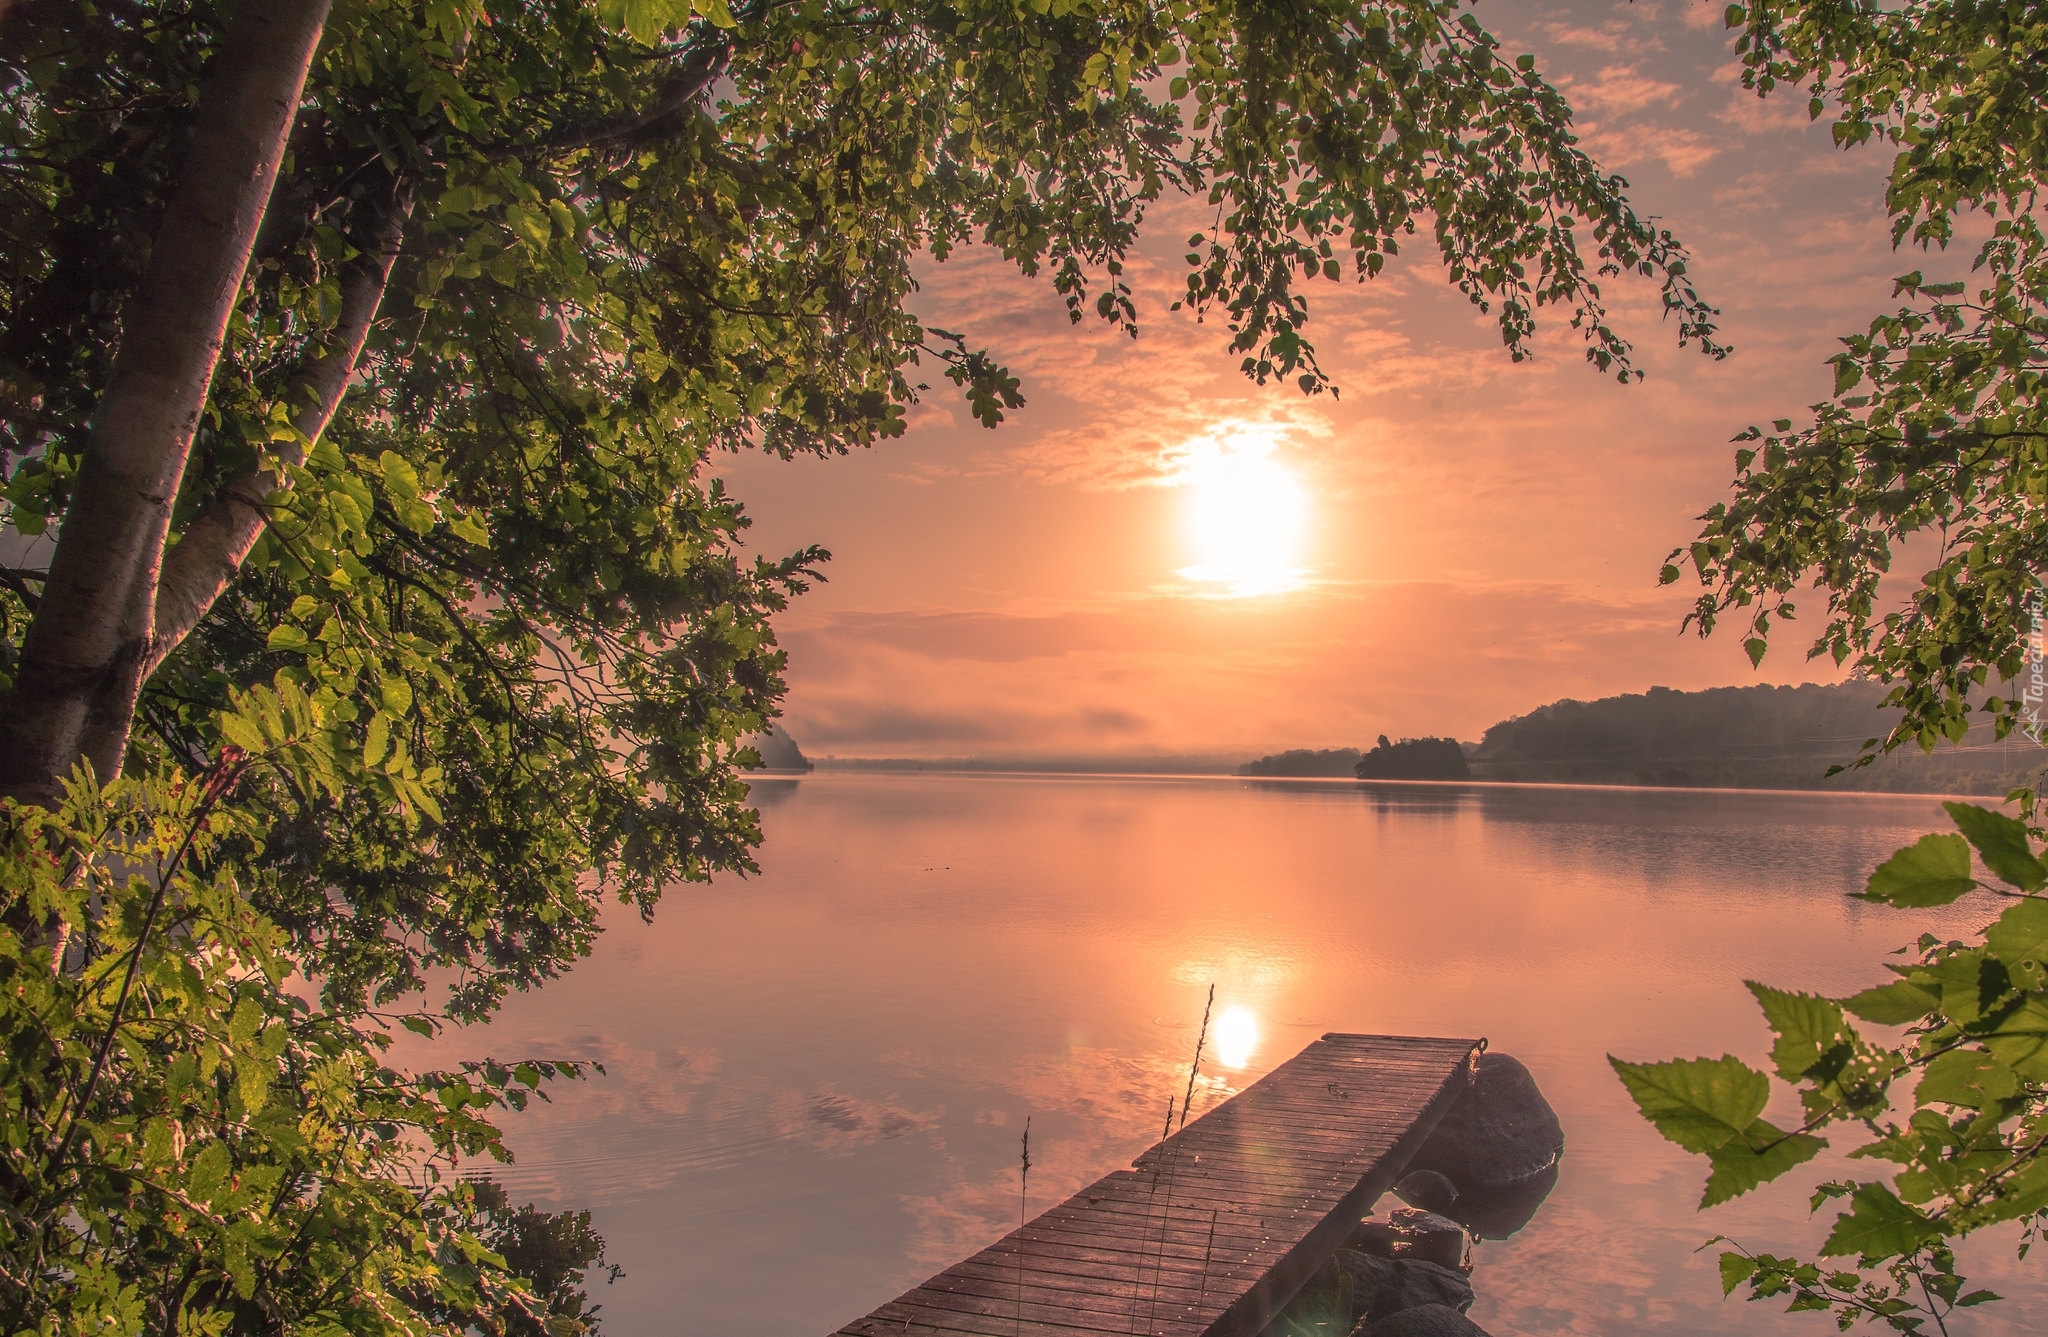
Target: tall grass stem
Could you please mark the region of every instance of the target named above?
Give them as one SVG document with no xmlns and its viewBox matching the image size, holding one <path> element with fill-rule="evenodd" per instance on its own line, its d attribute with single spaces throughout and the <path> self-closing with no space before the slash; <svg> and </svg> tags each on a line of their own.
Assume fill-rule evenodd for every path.
<svg viewBox="0 0 2048 1337">
<path fill-rule="evenodd" d="M 1209 988 L 1197 1044 L 1191 1066 L 1186 1092 L 1182 1102 L 1180 1125 L 1184 1128 L 1192 1101 L 1193 1092 L 1206 1039 L 1206 1031 L 1214 1001 L 1215 987 L 1213 981 Z"/>
</svg>

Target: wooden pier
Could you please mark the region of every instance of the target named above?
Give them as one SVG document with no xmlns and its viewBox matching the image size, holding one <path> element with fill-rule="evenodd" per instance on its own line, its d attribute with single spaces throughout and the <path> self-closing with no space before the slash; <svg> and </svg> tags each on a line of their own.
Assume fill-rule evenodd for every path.
<svg viewBox="0 0 2048 1337">
<path fill-rule="evenodd" d="M 1131 1169 L 1114 1172 L 985 1249 L 838 1331 L 848 1337 L 1253 1337 L 1286 1304 L 1393 1182 L 1468 1082 L 1481 1041 L 1329 1034 L 1243 1092 L 1214 1108 L 1141 1156 Z"/>
</svg>

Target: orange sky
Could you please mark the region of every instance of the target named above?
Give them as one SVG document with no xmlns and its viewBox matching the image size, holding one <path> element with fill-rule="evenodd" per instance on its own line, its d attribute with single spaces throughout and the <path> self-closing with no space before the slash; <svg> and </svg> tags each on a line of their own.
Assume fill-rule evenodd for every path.
<svg viewBox="0 0 2048 1337">
<path fill-rule="evenodd" d="M 778 624 L 792 659 L 786 725 L 812 755 L 933 757 L 1242 752 L 1368 743 L 1375 734 L 1476 736 L 1491 723 L 1561 697 L 1827 677 L 1788 639 L 1753 673 L 1732 635 L 1704 643 L 1676 632 L 1689 595 L 1655 586 L 1657 568 L 1728 484 L 1734 432 L 1823 397 L 1835 337 L 1863 325 L 1889 298 L 1891 277 L 1924 261 L 1891 253 L 1879 195 L 1888 153 L 1835 150 L 1796 98 L 1762 104 L 1740 90 L 1718 0 L 1522 0 L 1477 11 L 1513 51 L 1532 50 L 1574 103 L 1583 140 L 1606 167 L 1630 178 L 1638 210 L 1662 217 L 1692 247 L 1700 289 L 1721 308 L 1737 354 L 1720 365 L 1677 347 L 1648 283 L 1610 285 L 1619 325 L 1637 344 L 1648 382 L 1623 388 L 1584 365 L 1572 332 L 1552 327 L 1534 363 L 1510 363 L 1493 324 L 1447 286 L 1425 239 L 1379 280 L 1314 288 L 1310 332 L 1343 398 L 1255 387 L 1239 377 L 1222 328 L 1166 309 L 1181 279 L 1180 247 L 1197 213 L 1177 201 L 1156 209 L 1136 275 L 1144 333 L 1134 342 L 1097 325 L 1069 326 L 1054 293 L 981 252 L 925 267 L 919 314 L 986 346 L 1022 377 L 1029 406 L 989 433 L 946 392 L 913 410 L 908 436 L 852 458 L 787 462 L 742 455 L 719 466 L 756 521 L 749 543 L 771 553 L 818 541 L 834 551 L 829 583 L 806 596 Z M 1298 541 L 1299 589 L 1237 598 L 1179 573 L 1204 560 L 1188 534 L 1192 489 L 1172 485 L 1192 446 L 1260 439 L 1306 497 Z"/>
</svg>

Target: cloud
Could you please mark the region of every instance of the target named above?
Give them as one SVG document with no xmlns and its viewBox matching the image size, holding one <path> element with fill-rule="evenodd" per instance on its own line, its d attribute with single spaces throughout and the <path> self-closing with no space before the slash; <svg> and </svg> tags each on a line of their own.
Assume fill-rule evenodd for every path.
<svg viewBox="0 0 2048 1337">
<path fill-rule="evenodd" d="M 1631 113 L 1653 106 L 1674 105 L 1685 96 L 1685 89 L 1677 82 L 1653 78 L 1640 74 L 1634 65 L 1605 66 L 1593 79 L 1561 79 L 1560 86 L 1572 100 L 1574 106 L 1605 113 Z"/>
</svg>

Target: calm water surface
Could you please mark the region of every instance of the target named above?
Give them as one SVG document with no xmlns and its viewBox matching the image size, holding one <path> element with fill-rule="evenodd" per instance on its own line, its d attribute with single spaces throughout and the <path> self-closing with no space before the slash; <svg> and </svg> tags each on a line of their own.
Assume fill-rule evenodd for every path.
<svg viewBox="0 0 2048 1337">
<path fill-rule="evenodd" d="M 519 1201 L 590 1209 L 627 1278 L 598 1292 L 610 1334 L 825 1334 L 1016 1225 L 1018 1136 L 1030 1116 L 1033 1214 L 1142 1151 L 1184 1080 L 1208 985 L 1232 1019 L 1205 1068 L 1197 1114 L 1330 1030 L 1479 1037 L 1528 1063 L 1562 1117 L 1569 1142 L 1559 1186 L 1526 1230 L 1477 1250 L 1475 1319 L 1495 1334 L 1827 1333 L 1828 1320 L 1720 1299 L 1707 1237 L 1726 1233 L 1754 1249 L 1811 1251 L 1826 1229 L 1804 1217 L 1804 1187 L 1848 1167 L 1823 1160 L 1785 1190 L 1697 1214 L 1703 1164 L 1661 1141 L 1636 1115 L 1604 1061 L 1735 1053 L 1762 1067 L 1769 1041 L 1742 979 L 1839 994 L 1880 980 L 1879 958 L 1924 930 L 1961 933 L 1988 916 L 1970 908 L 1907 914 L 1845 899 L 1878 859 L 1945 818 L 1926 798 L 1192 779 L 825 774 L 758 786 L 767 838 L 760 876 L 671 892 L 652 926 L 617 911 L 591 961 L 431 1054 L 598 1059 L 609 1076 L 556 1089 L 555 1103 L 511 1121 L 517 1164 L 500 1173 Z M 2048 1268 L 2016 1268 L 2004 1235 L 1965 1255 L 1965 1270 L 2009 1297 L 1951 1329 L 1988 1336 L 2038 1331 L 2048 1305 Z"/>
</svg>

